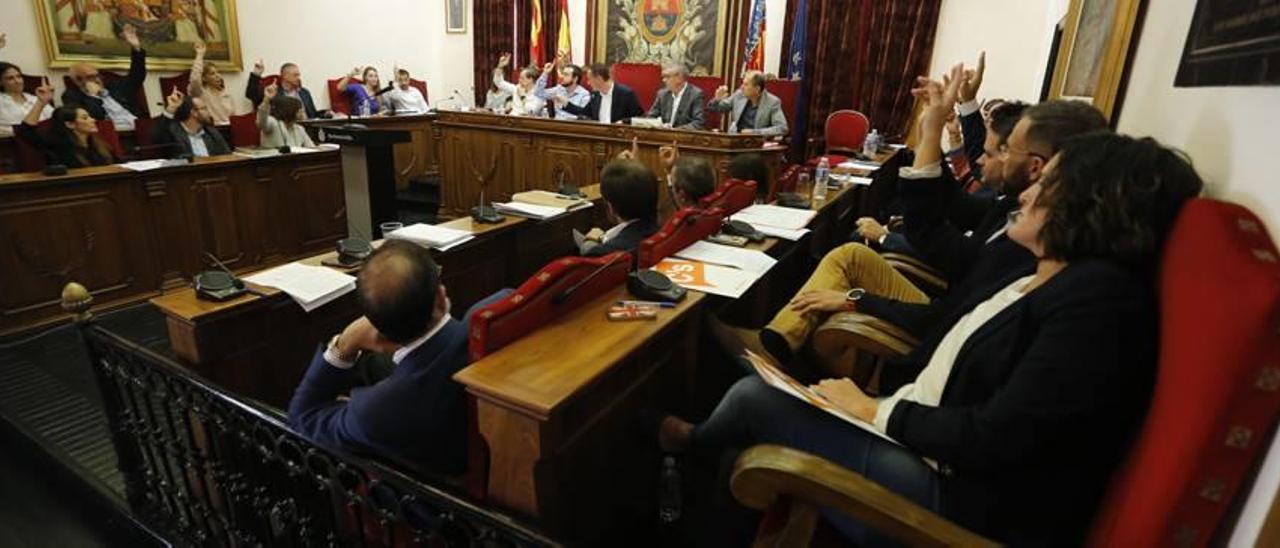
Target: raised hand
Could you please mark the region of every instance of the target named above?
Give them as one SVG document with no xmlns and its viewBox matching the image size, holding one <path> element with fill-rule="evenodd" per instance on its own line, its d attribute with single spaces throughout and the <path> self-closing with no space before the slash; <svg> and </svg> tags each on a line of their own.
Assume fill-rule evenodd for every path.
<svg viewBox="0 0 1280 548">
<path fill-rule="evenodd" d="M 184 95 L 181 90 L 175 87 L 171 93 L 166 98 L 166 111 L 171 114 L 175 112 L 178 107 L 183 101 Z"/>
<path fill-rule="evenodd" d="M 264 90 L 264 96 L 265 100 L 269 101 L 274 98 L 277 94 L 278 90 L 278 85 L 274 83 L 267 86 Z"/>
<path fill-rule="evenodd" d="M 543 74 L 548 74 L 552 72 L 555 68 L 555 63 L 549 62 L 544 65 Z"/>
<path fill-rule="evenodd" d="M 723 100 L 729 98 L 729 91 L 727 86 L 722 85 L 717 88 L 715 95 L 715 100 Z"/>
<path fill-rule="evenodd" d="M 252 71 L 254 75 L 261 76 L 265 70 L 265 66 L 263 61 L 260 57 L 255 63 Z"/>
<path fill-rule="evenodd" d="M 498 63 L 498 68 L 505 69 L 510 63 L 511 59 L 511 55 L 508 53 L 503 53 L 500 57 Z"/>
<path fill-rule="evenodd" d="M 978 60 L 976 69 L 964 71 L 958 90 L 958 97 L 960 102 L 968 102 L 976 99 L 977 93 L 983 81 L 985 70 L 985 51 L 981 52 Z"/>
<path fill-rule="evenodd" d="M 206 44 L 202 41 L 194 43 L 193 47 L 196 55 L 196 58 L 201 59 L 205 56 L 206 50 Z"/>
<path fill-rule="evenodd" d="M 43 80 L 42 85 L 38 87 L 35 91 L 36 96 L 38 101 L 44 104 L 52 104 L 54 89 L 50 84 L 46 76 Z"/>
<path fill-rule="evenodd" d="M 678 144 L 674 142 L 668 146 L 663 146 L 659 148 L 658 154 L 660 162 L 669 172 L 679 156 Z"/>
<path fill-rule="evenodd" d="M 360 76 L 361 74 L 361 68 L 357 66 L 353 68 L 349 74 L 350 79 L 351 78 L 356 78 Z"/>
<path fill-rule="evenodd" d="M 126 24 L 122 30 L 122 38 L 134 49 L 140 49 L 141 46 L 136 27 L 131 24 Z"/>
</svg>

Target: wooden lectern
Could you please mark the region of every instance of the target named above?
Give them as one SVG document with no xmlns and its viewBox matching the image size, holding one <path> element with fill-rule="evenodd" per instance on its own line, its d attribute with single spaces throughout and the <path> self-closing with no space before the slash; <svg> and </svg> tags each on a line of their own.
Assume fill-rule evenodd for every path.
<svg viewBox="0 0 1280 548">
<path fill-rule="evenodd" d="M 361 238 L 371 241 L 382 237 L 379 225 L 384 222 L 397 220 L 394 144 L 411 141 L 411 133 L 407 130 L 374 128 L 358 123 L 317 124 L 317 136 L 321 142 L 337 144 L 341 147 L 341 154 L 348 227 L 348 236 Z"/>
</svg>

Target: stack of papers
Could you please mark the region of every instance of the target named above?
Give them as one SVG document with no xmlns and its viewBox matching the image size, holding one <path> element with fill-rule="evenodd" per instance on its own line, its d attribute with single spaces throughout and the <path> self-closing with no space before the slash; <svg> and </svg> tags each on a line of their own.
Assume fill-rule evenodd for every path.
<svg viewBox="0 0 1280 548">
<path fill-rule="evenodd" d="M 847 185 L 849 184 L 867 186 L 871 185 L 873 181 L 870 177 L 863 177 L 850 174 L 839 174 L 833 173 L 829 176 L 834 180 L 843 184 Z"/>
<path fill-rule="evenodd" d="M 541 220 L 553 218 L 566 214 L 569 210 L 564 207 L 554 207 L 517 202 L 495 203 L 492 205 L 498 212 L 524 217 Z"/>
<path fill-rule="evenodd" d="M 167 160 L 159 159 L 153 159 L 151 160 L 144 160 L 134 161 L 118 164 L 122 167 L 133 171 L 140 172 L 152 170 L 165 167 Z"/>
<path fill-rule="evenodd" d="M 513 202 L 557 208 L 562 208 L 568 210 L 574 210 L 593 206 L 590 201 L 580 198 L 568 196 L 554 192 L 543 190 L 534 190 L 514 194 L 512 197 Z"/>
<path fill-rule="evenodd" d="M 419 223 L 401 228 L 384 236 L 385 238 L 405 240 L 442 251 L 446 251 L 476 238 L 472 233 L 462 230 L 433 225 Z"/>
<path fill-rule="evenodd" d="M 744 249 L 701 241 L 693 244 L 675 254 L 675 258 L 667 258 L 653 268 L 668 276 L 673 282 L 686 288 L 737 299 L 778 262 L 761 251 Z"/>
<path fill-rule="evenodd" d="M 327 267 L 306 265 L 294 262 L 247 277 L 245 281 L 264 286 L 273 287 L 285 292 L 307 312 L 311 311 L 338 298 L 356 288 L 356 278 Z"/>
<path fill-rule="evenodd" d="M 810 231 L 807 226 L 818 213 L 813 210 L 790 208 L 768 204 L 756 204 L 746 208 L 731 216 L 731 220 L 739 220 L 750 224 L 765 235 L 794 241 L 799 239 Z"/>
<path fill-rule="evenodd" d="M 846 169 L 864 171 L 873 171 L 878 169 L 882 166 L 879 163 L 856 160 L 848 160 L 837 165 L 836 167 Z"/>
<path fill-rule="evenodd" d="M 709 264 L 733 268 L 761 275 L 765 274 L 777 263 L 776 259 L 761 251 L 741 248 L 703 241 L 699 241 L 675 253 L 677 257 Z"/>
</svg>

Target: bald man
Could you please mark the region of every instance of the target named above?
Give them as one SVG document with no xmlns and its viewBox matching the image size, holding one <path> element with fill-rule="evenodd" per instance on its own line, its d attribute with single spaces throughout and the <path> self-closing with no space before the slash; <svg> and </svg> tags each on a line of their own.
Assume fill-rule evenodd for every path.
<svg viewBox="0 0 1280 548">
<path fill-rule="evenodd" d="M 367 259 L 357 278 L 357 299 L 364 314 L 318 350 L 289 405 L 288 420 L 292 427 L 317 443 L 352 452 L 375 455 L 414 468 L 446 474 L 459 474 L 465 469 L 466 413 L 463 387 L 450 377 L 467 364 L 468 330 L 466 321 L 454 320 L 449 314 L 450 304 L 436 264 L 426 248 L 400 240 L 388 240 Z M 395 365 L 389 376 L 369 386 L 362 386 L 362 374 L 354 367 L 363 354 L 388 354 Z"/>
<path fill-rule="evenodd" d="M 118 130 L 133 130 L 137 118 L 145 113 L 145 105 L 139 104 L 140 90 L 146 78 L 146 54 L 141 45 L 136 29 L 131 25 L 125 25 L 120 37 L 132 47 L 130 68 L 126 78 L 105 86 L 97 68 L 91 64 L 82 62 L 70 66 L 68 73 L 72 83 L 62 95 L 63 105 L 80 105 L 96 120 L 110 119 Z"/>
</svg>

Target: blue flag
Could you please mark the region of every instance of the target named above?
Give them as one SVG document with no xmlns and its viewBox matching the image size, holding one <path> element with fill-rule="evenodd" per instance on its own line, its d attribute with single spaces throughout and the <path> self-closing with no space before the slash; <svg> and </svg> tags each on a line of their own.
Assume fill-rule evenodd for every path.
<svg viewBox="0 0 1280 548">
<path fill-rule="evenodd" d="M 786 72 L 780 77 L 787 77 L 793 80 L 802 79 L 805 61 L 807 26 L 807 0 L 795 0 L 794 9 L 793 26 L 791 30 L 791 40 L 789 50 L 783 66 L 787 67 Z"/>
</svg>

